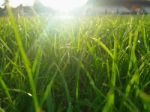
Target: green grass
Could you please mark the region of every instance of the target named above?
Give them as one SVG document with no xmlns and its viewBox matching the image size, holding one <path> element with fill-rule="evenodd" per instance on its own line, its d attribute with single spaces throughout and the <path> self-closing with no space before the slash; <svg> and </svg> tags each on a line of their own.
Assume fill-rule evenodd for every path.
<svg viewBox="0 0 150 112">
<path fill-rule="evenodd" d="M 0 18 L 0 111 L 13 112 L 61 112 L 127 112 L 146 112 L 150 111 L 150 27 L 149 29 L 150 24 L 149 15 L 131 16 L 114 16 L 86 17 L 70 19 L 65 19 L 42 17 L 25 17 L 13 18 L 10 12 L 10 17 L 6 17 Z"/>
</svg>

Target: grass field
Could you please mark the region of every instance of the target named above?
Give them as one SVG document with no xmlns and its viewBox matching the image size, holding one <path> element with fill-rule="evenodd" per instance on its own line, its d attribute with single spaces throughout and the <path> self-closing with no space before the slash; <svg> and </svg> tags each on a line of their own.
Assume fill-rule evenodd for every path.
<svg viewBox="0 0 150 112">
<path fill-rule="evenodd" d="M 70 19 L 27 17 L 14 19 L 13 17 L 0 19 L 0 112 L 69 112 L 144 112 L 150 112 L 150 24 L 149 15 L 143 16 L 108 16 L 94 17 L 87 17 Z"/>
</svg>

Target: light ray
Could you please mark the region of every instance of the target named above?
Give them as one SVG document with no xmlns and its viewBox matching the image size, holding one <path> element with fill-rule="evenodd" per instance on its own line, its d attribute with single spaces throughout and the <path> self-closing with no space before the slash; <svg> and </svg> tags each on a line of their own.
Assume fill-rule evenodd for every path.
<svg viewBox="0 0 150 112">
<path fill-rule="evenodd" d="M 82 6 L 86 4 L 87 0 L 41 0 L 41 3 L 45 5 L 46 6 L 48 6 L 56 10 L 63 11 L 69 11 L 75 8 L 81 7 Z"/>
</svg>

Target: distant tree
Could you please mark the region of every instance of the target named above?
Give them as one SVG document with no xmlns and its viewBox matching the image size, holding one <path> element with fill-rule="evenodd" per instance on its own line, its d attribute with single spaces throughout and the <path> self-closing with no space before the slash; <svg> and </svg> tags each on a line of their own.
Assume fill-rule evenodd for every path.
<svg viewBox="0 0 150 112">
<path fill-rule="evenodd" d="M 44 8 L 43 4 L 38 0 L 35 0 L 34 5 L 33 3 L 34 10 L 39 12 L 43 10 Z"/>
<path fill-rule="evenodd" d="M 9 8 L 9 0 L 4 0 L 4 2 L 2 6 L 4 6 L 4 8 L 5 10 L 8 6 Z"/>
</svg>

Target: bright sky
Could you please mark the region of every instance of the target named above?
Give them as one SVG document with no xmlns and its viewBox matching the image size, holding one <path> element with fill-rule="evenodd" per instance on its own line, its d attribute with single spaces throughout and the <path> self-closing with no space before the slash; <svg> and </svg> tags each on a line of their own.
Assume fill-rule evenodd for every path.
<svg viewBox="0 0 150 112">
<path fill-rule="evenodd" d="M 88 0 L 40 0 L 42 4 L 43 3 L 45 6 L 49 6 L 54 9 L 63 11 L 67 11 L 72 9 L 75 8 L 79 7 L 84 5 Z"/>
<path fill-rule="evenodd" d="M 72 9 L 75 8 L 79 7 L 84 5 L 88 0 L 39 0 L 43 5 L 48 6 L 54 9 L 62 11 L 67 11 Z M 16 7 L 20 5 L 21 4 L 30 6 L 33 5 L 33 4 L 35 0 L 9 0 L 9 2 L 12 7 Z M 1 6 L 4 2 L 4 0 L 0 0 L 0 4 Z"/>
<path fill-rule="evenodd" d="M 35 0 L 8 0 L 10 1 L 10 5 L 14 7 L 15 7 L 21 4 L 26 5 L 33 5 L 34 1 Z M 0 4 L 1 6 L 4 2 L 4 0 L 0 0 Z"/>
</svg>

